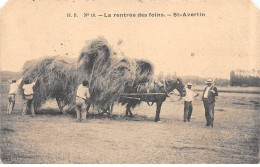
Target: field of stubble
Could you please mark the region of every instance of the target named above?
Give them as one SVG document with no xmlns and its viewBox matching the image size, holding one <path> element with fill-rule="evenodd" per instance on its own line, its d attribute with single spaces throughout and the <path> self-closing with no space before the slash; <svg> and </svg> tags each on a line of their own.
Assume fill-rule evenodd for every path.
<svg viewBox="0 0 260 167">
<path fill-rule="evenodd" d="M 161 117 L 162 123 L 154 123 L 155 109 L 155 105 L 151 107 L 144 103 L 133 111 L 134 118 L 124 118 L 125 107 L 115 105 L 112 119 L 105 115 L 100 117 L 95 117 L 90 114 L 86 122 L 82 123 L 77 122 L 73 112 L 66 115 L 59 114 L 55 103 L 49 103 L 34 117 L 27 115 L 21 117 L 21 111 L 22 107 L 21 100 L 18 100 L 14 111 L 11 115 L 7 115 L 5 110 L 7 101 L 5 95 L 2 95 L 1 102 L 1 124 L 0 136 L 1 158 L 3 162 L 8 164 L 19 163 L 113 163 L 188 163 L 259 163 L 259 95 L 231 93 L 219 93 L 215 109 L 215 119 L 214 128 L 205 127 L 204 109 L 201 101 L 200 96 L 196 98 L 193 104 L 194 109 L 190 123 L 183 123 L 183 101 L 172 102 L 168 99 L 162 106 Z"/>
</svg>

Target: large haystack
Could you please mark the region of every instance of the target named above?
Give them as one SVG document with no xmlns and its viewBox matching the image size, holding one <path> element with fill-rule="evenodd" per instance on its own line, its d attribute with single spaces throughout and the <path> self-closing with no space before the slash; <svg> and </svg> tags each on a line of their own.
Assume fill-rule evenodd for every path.
<svg viewBox="0 0 260 167">
<path fill-rule="evenodd" d="M 148 61 L 130 59 L 122 56 L 118 56 L 111 48 L 108 44 L 107 40 L 103 38 L 99 38 L 87 42 L 86 46 L 83 48 L 78 60 L 78 62 L 67 58 L 55 57 L 50 57 L 26 62 L 24 66 L 24 78 L 28 78 L 31 82 L 38 77 L 37 83 L 35 87 L 35 107 L 38 108 L 49 99 L 54 98 L 58 98 L 66 105 L 70 105 L 74 103 L 77 86 L 84 80 L 88 80 L 90 84 L 91 102 L 103 109 L 115 102 L 119 102 L 121 94 L 125 93 L 136 92 L 136 87 L 140 84 L 149 82 L 152 80 L 153 72 L 153 67 Z"/>
<path fill-rule="evenodd" d="M 118 102 L 120 98 L 121 94 L 129 92 L 128 88 L 135 88 L 138 84 L 150 82 L 152 80 L 153 72 L 153 66 L 149 62 L 142 60 L 134 60 L 114 54 L 114 52 L 108 44 L 107 40 L 103 38 L 99 38 L 89 42 L 83 49 L 78 61 L 79 63 L 79 67 L 80 75 L 85 75 L 85 79 L 87 75 L 87 77 L 90 82 L 91 101 L 95 104 L 102 108 L 105 108 L 114 102 Z"/>
<path fill-rule="evenodd" d="M 76 88 L 78 84 L 77 75 L 77 65 L 76 61 L 68 58 L 55 56 L 56 57 L 49 57 L 41 59 L 36 60 L 32 60 L 25 63 L 23 69 L 23 73 L 24 79 L 29 79 L 30 83 L 37 78 L 37 82 L 34 88 L 35 96 L 34 94 L 35 106 L 36 110 L 39 107 L 48 100 L 53 98 L 57 98 L 65 104 L 72 104 L 74 101 Z M 24 84 L 22 81 L 21 86 Z"/>
<path fill-rule="evenodd" d="M 114 52 L 108 44 L 107 40 L 103 38 L 99 38 L 92 41 L 89 41 L 85 47 L 83 48 L 80 56 L 78 61 L 79 65 L 78 71 L 80 71 L 79 78 L 87 78 L 90 83 L 91 102 L 100 107 L 101 108 L 105 108 L 114 102 L 119 100 L 120 96 L 124 91 L 125 85 L 129 84 L 132 85 L 134 81 L 136 69 L 134 62 L 126 58 L 117 58 L 114 53 Z"/>
</svg>

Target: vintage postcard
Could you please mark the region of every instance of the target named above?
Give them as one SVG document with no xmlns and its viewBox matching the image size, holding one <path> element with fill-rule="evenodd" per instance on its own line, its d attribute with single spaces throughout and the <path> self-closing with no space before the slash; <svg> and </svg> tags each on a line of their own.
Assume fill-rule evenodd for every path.
<svg viewBox="0 0 260 167">
<path fill-rule="evenodd" d="M 260 15 L 259 2 L 248 0 L 82 0 L 10 0 L 0 9 L 0 84 L 1 88 L 0 113 L 0 162 L 4 164 L 258 164 L 259 159 L 260 59 Z"/>
</svg>

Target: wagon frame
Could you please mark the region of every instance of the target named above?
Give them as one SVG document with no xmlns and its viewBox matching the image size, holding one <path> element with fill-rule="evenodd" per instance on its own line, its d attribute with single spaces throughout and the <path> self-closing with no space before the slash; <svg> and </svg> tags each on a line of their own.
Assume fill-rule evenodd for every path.
<svg viewBox="0 0 260 167">
<path fill-rule="evenodd" d="M 173 92 L 168 93 L 170 94 L 164 93 L 125 93 L 121 95 L 121 98 L 125 98 L 135 100 L 142 101 L 146 102 L 149 106 L 151 106 L 157 101 L 155 101 L 155 97 L 161 96 L 160 97 L 162 98 L 171 97 L 168 95 L 173 94 L 177 96 L 181 96 L 176 94 Z M 112 103 L 110 108 L 105 111 L 99 112 L 99 115 L 101 115 L 105 113 L 109 114 L 111 117 L 112 115 L 114 103 Z M 178 100 L 177 100 L 178 102 L 181 98 Z M 172 102 L 176 102 L 174 101 L 172 100 Z"/>
</svg>

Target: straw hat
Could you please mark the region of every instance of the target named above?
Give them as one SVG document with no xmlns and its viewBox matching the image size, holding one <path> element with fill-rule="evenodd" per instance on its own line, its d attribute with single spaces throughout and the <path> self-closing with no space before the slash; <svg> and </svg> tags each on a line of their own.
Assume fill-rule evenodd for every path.
<svg viewBox="0 0 260 167">
<path fill-rule="evenodd" d="M 213 79 L 209 79 L 211 78 L 207 79 L 205 83 L 213 83 Z"/>
</svg>

